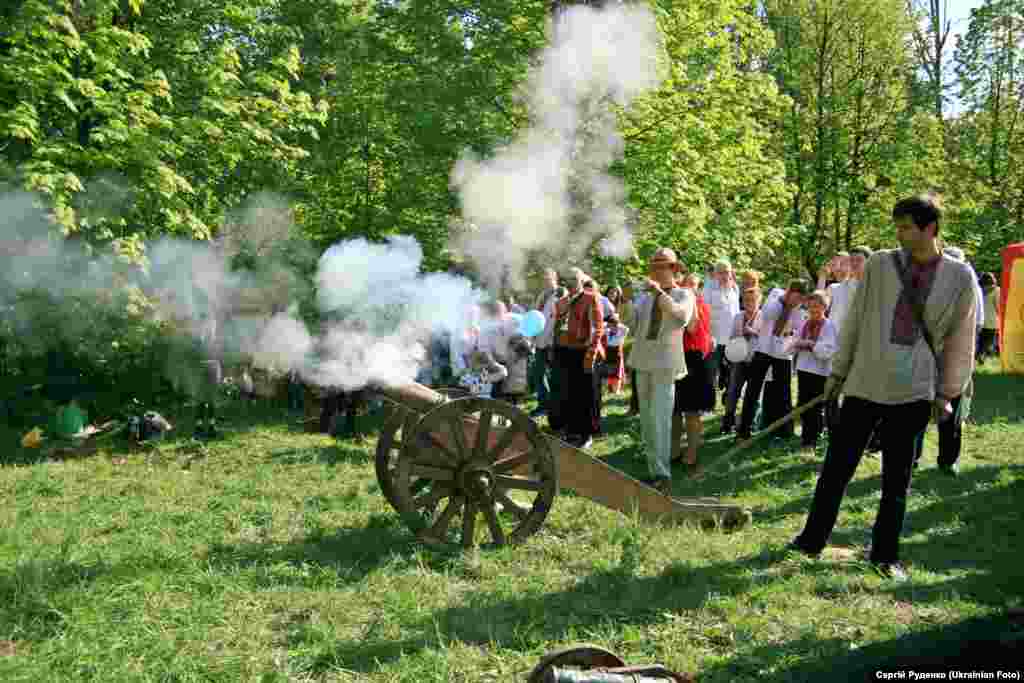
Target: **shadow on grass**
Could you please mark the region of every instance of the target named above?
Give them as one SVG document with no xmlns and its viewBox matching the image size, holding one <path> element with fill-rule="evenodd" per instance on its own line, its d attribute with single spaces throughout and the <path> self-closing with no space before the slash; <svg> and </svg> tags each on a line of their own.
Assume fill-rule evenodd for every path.
<svg viewBox="0 0 1024 683">
<path fill-rule="evenodd" d="M 610 625 L 640 625 L 662 621 L 665 611 L 699 609 L 711 596 L 741 593 L 754 585 L 756 573 L 781 561 L 787 556 L 782 550 L 769 550 L 757 555 L 731 562 L 695 567 L 682 560 L 657 577 L 636 578 L 630 569 L 618 567 L 593 573 L 564 592 L 540 592 L 509 598 L 497 597 L 485 587 L 463 596 L 462 605 L 437 611 L 411 624 L 403 624 L 403 631 L 413 634 L 402 639 L 376 638 L 328 643 L 309 641 L 290 644 L 307 653 L 303 668 L 316 676 L 339 668 L 364 673 L 376 672 L 381 666 L 422 650 L 445 645 L 450 641 L 517 650 L 535 649 L 547 642 L 561 640 L 575 630 Z"/>
<path fill-rule="evenodd" d="M 596 628 L 638 627 L 664 622 L 666 612 L 697 611 L 719 596 L 744 594 L 768 581 L 782 580 L 795 573 L 817 575 L 826 583 L 856 578 L 866 572 L 862 562 L 821 562 L 789 559 L 784 549 L 772 549 L 734 561 L 697 567 L 680 560 L 658 576 L 637 578 L 628 569 L 614 568 L 592 574 L 568 590 L 501 599 L 484 590 L 463 595 L 463 605 L 441 610 L 410 624 L 403 624 L 403 632 L 413 634 L 399 640 L 373 637 L 329 643 L 317 638 L 293 640 L 289 645 L 303 652 L 303 668 L 313 675 L 320 675 L 339 668 L 369 674 L 396 660 L 427 649 L 444 648 L 450 641 L 522 651 L 571 638 L 578 632 Z M 745 648 L 743 638 L 711 628 L 700 636 L 715 651 L 711 666 L 700 674 L 701 681 L 770 680 L 862 680 L 861 674 L 885 667 L 995 661 L 978 659 L 984 646 L 1010 660 L 1011 650 L 1018 647 L 1020 632 L 1006 641 L 1010 626 L 1006 618 L 990 618 L 919 632 L 910 636 L 851 651 L 849 641 L 798 635 L 785 643 Z M 767 570 L 785 560 L 785 564 L 772 577 Z"/>
<path fill-rule="evenodd" d="M 408 562 L 416 540 L 396 515 L 373 515 L 365 527 L 327 531 L 319 527 L 312 530 L 302 541 L 275 547 L 262 542 L 256 542 L 239 545 L 218 544 L 211 547 L 206 559 L 212 567 L 231 570 L 269 568 L 282 563 L 298 566 L 302 564 L 315 565 L 336 574 L 337 580 L 342 583 L 357 582 L 390 561 Z"/>
<path fill-rule="evenodd" d="M 367 437 L 363 436 L 352 439 L 338 440 L 331 445 L 321 448 L 287 448 L 271 451 L 268 455 L 269 460 L 275 463 L 288 465 L 305 464 L 320 464 L 331 466 L 343 463 L 358 464 L 364 464 L 374 461 L 374 443 Z"/>
<path fill-rule="evenodd" d="M 1003 611 L 993 615 L 917 631 L 898 638 L 853 648 L 849 640 L 805 637 L 782 643 L 745 650 L 741 648 L 733 657 L 700 671 L 700 681 L 784 681 L 802 682 L 835 681 L 880 681 L 878 673 L 919 672 L 947 673 L 951 670 L 994 672 L 998 669 L 1015 670 L 1024 656 L 1024 624 L 1012 621 Z"/>
<path fill-rule="evenodd" d="M 870 571 L 863 561 L 789 561 L 775 571 L 766 571 L 788 558 L 784 550 L 769 547 L 759 554 L 701 567 L 680 559 L 657 577 L 635 577 L 627 566 L 593 573 L 566 591 L 529 594 L 510 599 L 482 589 L 465 595 L 461 606 L 441 610 L 402 628 L 411 635 L 400 640 L 370 638 L 358 641 L 296 643 L 308 656 L 307 667 L 316 674 L 340 667 L 365 673 L 374 672 L 383 664 L 420 650 L 444 646 L 448 640 L 520 650 L 535 648 L 547 642 L 563 640 L 578 630 L 620 625 L 640 626 L 661 621 L 665 612 L 700 610 L 712 596 L 742 595 L 768 582 L 782 581 L 794 573 L 819 576 L 826 597 L 832 583 Z M 1024 586 L 1024 570 L 1019 569 L 1019 536 L 1024 533 L 1024 510 L 1018 505 L 1024 494 L 1024 481 L 1019 466 L 1013 466 L 1009 484 L 992 485 L 1000 475 L 995 468 L 975 468 L 956 480 L 929 469 L 917 477 L 917 488 L 937 501 L 909 514 L 907 528 L 918 540 L 903 542 L 902 553 L 914 572 L 949 572 L 950 579 L 936 583 L 883 584 L 878 590 L 908 603 L 946 602 L 952 596 L 1000 609 Z M 962 634 L 981 632 L 996 622 L 976 620 L 851 652 L 846 640 L 795 639 L 785 644 L 745 651 L 727 636 L 707 636 L 721 659 L 702 680 L 736 680 L 737 675 L 770 680 L 825 680 L 825 673 L 850 670 L 855 680 L 897 656 L 924 666 L 931 656 L 955 658 L 959 650 L 944 643 L 965 641 Z M 370 565 L 350 562 L 345 566 L 366 567 L 401 552 L 410 545 L 407 532 L 395 524 L 370 555 Z M 870 536 L 870 528 L 836 531 L 831 542 L 857 551 Z M 378 535 L 354 531 L 341 536 L 336 545 L 348 548 L 378 541 Z M 861 496 L 878 487 L 877 481 L 865 481 Z M 427 563 L 445 566 L 443 557 Z"/>
</svg>

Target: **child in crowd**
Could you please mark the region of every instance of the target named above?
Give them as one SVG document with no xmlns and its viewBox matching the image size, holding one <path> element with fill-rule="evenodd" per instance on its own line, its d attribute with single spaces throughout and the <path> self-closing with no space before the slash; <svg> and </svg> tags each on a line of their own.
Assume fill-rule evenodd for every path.
<svg viewBox="0 0 1024 683">
<path fill-rule="evenodd" d="M 533 346 L 529 339 L 518 333 L 509 339 L 507 350 L 507 378 L 504 382 L 502 395 L 497 397 L 513 405 L 518 405 L 519 401 L 525 397 L 529 390 L 528 381 L 528 366 L 530 357 L 533 352 Z"/>
<path fill-rule="evenodd" d="M 605 364 L 609 389 L 614 395 L 618 395 L 621 391 L 625 375 L 623 345 L 629 331 L 628 326 L 622 324 L 617 316 L 613 315 L 608 318 L 606 327 L 607 347 Z"/>
<path fill-rule="evenodd" d="M 722 433 L 730 433 L 735 426 L 737 406 L 742 391 L 747 382 L 748 365 L 757 349 L 757 318 L 761 305 L 761 292 L 757 285 L 742 291 L 742 310 L 735 316 L 730 339 L 743 338 L 748 342 L 749 350 L 745 359 L 731 364 L 730 375 L 725 404 L 725 412 L 722 422 Z"/>
<path fill-rule="evenodd" d="M 792 411 L 791 387 L 792 367 L 792 351 L 787 341 L 803 323 L 806 314 L 800 309 L 809 289 L 804 280 L 793 280 L 785 291 L 774 291 L 758 316 L 758 347 L 748 367 L 748 380 L 737 437 L 742 440 L 750 438 L 756 414 L 759 408 L 761 389 L 765 389 L 763 418 L 768 425 Z M 776 434 L 776 438 L 787 438 L 793 435 L 792 423 L 786 423 Z M 765 386 L 765 381 L 770 369 L 773 379 L 769 386 Z"/>
<path fill-rule="evenodd" d="M 798 384 L 798 405 L 805 405 L 823 394 L 826 381 L 831 373 L 832 357 L 838 348 L 838 331 L 836 325 L 825 316 L 830 300 L 825 290 L 817 290 L 808 296 L 806 303 L 809 315 L 808 319 L 800 324 L 789 343 L 790 348 L 796 353 L 796 364 Z M 801 420 L 802 428 L 801 442 L 803 448 L 814 448 L 822 431 L 825 405 L 820 404 L 804 413 Z"/>
<path fill-rule="evenodd" d="M 471 354 L 469 368 L 462 376 L 459 381 L 460 385 L 465 388 L 474 396 L 492 398 L 493 385 L 504 380 L 508 377 L 508 369 L 496 361 L 491 353 L 476 351 Z"/>
</svg>

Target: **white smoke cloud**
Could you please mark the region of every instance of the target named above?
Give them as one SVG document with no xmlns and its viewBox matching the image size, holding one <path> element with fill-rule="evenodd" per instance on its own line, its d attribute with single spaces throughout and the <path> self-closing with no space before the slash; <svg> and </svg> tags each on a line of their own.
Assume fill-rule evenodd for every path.
<svg viewBox="0 0 1024 683">
<path fill-rule="evenodd" d="M 232 269 L 229 259 L 239 251 L 221 242 L 211 243 L 165 238 L 146 245 L 141 268 L 114 256 L 113 250 L 98 254 L 84 241 L 62 236 L 49 219 L 45 198 L 25 192 L 15 191 L 0 194 L 0 302 L 5 324 L 27 353 L 39 353 L 58 344 L 80 349 L 84 340 L 102 337 L 95 328 L 103 323 L 96 314 L 130 290 L 147 295 L 155 307 L 149 312 L 154 320 L 168 322 L 176 333 L 186 338 L 200 338 L 210 330 L 209 320 L 219 318 L 222 324 L 212 328 L 219 339 L 217 353 L 255 353 L 260 350 L 270 307 L 293 300 L 302 294 L 301 278 L 269 252 L 263 254 L 265 267 L 259 271 Z M 290 221 L 282 222 L 280 210 L 275 214 L 277 225 L 265 226 L 267 215 L 256 203 L 239 211 L 233 222 L 241 235 L 247 231 L 263 236 L 276 231 L 279 244 L 292 229 Z M 172 359 L 165 368 L 175 383 L 187 389 L 200 385 L 193 375 L 198 371 Z M 265 358 L 275 358 L 285 351 L 269 341 Z M 95 217 L 109 208 L 108 204 L 91 210 Z M 80 200 L 83 205 L 98 204 L 87 196 Z M 108 187 L 112 181 L 104 177 L 101 187 Z M 284 202 L 275 199 L 274 206 L 280 208 Z M 64 316 L 55 325 L 54 315 Z M 116 337 L 117 329 L 107 335 Z"/>
<path fill-rule="evenodd" d="M 507 275 L 520 284 L 523 267 L 530 251 L 543 250 L 578 259 L 595 240 L 611 235 L 605 255 L 620 257 L 633 255 L 625 208 L 625 194 L 621 181 L 608 173 L 609 165 L 622 155 L 623 145 L 610 104 L 625 106 L 641 93 L 658 85 L 660 38 L 654 16 L 645 5 L 631 4 L 596 10 L 584 5 L 565 8 L 555 21 L 552 44 L 540 56 L 539 65 L 530 73 L 525 96 L 535 122 L 514 141 L 487 160 L 468 153 L 456 164 L 451 177 L 452 186 L 459 194 L 464 220 L 473 227 L 456 237 L 454 248 L 473 260 L 487 285 L 497 287 Z"/>
<path fill-rule="evenodd" d="M 318 349 L 300 371 L 307 380 L 322 386 L 334 386 L 351 389 L 370 384 L 393 386 L 412 382 L 426 355 L 426 344 L 431 334 L 459 333 L 472 323 L 472 312 L 484 297 L 468 280 L 445 273 L 420 273 L 423 255 L 420 245 L 410 236 L 395 236 L 383 245 L 360 239 L 332 245 L 321 257 L 316 278 L 318 304 L 322 312 L 335 316 L 314 343 Z"/>
</svg>

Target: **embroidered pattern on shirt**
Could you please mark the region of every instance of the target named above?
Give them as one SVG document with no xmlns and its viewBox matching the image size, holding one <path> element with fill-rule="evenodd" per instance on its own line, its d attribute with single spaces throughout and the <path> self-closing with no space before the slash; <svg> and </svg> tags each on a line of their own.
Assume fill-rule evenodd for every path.
<svg viewBox="0 0 1024 683">
<path fill-rule="evenodd" d="M 922 265 L 911 263 L 910 269 L 911 291 L 902 286 L 894 311 L 890 334 L 890 343 L 899 346 L 914 347 L 922 336 L 922 331 L 916 320 L 911 302 L 911 296 L 912 292 L 922 297 L 922 301 L 926 302 L 930 294 L 941 258 L 934 260 L 930 263 Z"/>
</svg>

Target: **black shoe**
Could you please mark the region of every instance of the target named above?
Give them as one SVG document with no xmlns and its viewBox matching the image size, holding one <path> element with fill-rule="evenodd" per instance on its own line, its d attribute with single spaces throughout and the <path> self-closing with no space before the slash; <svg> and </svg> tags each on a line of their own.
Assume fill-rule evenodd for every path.
<svg viewBox="0 0 1024 683">
<path fill-rule="evenodd" d="M 959 469 L 958 464 L 954 463 L 950 464 L 941 464 L 937 466 L 940 472 L 946 475 L 954 478 L 958 476 Z"/>
<path fill-rule="evenodd" d="M 753 437 L 750 432 L 736 431 L 736 441 L 744 441 L 749 440 Z"/>
<path fill-rule="evenodd" d="M 721 434 L 728 434 L 733 432 L 735 427 L 734 421 L 727 418 L 723 418 L 721 425 Z"/>
<path fill-rule="evenodd" d="M 815 552 L 810 551 L 801 546 L 795 539 L 786 545 L 784 549 L 787 551 L 798 553 L 810 558 L 817 558 L 821 555 L 821 551 Z"/>
<path fill-rule="evenodd" d="M 907 582 L 910 578 L 908 572 L 902 565 L 897 562 L 891 563 L 872 563 L 873 568 L 883 577 L 899 583 Z"/>
</svg>

